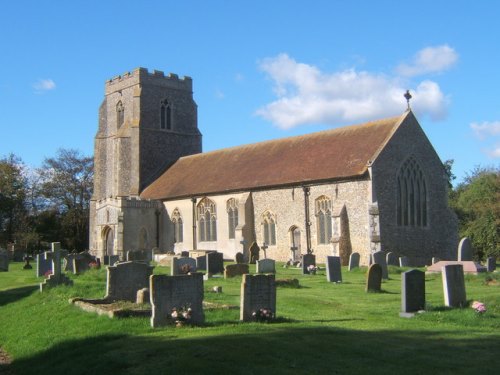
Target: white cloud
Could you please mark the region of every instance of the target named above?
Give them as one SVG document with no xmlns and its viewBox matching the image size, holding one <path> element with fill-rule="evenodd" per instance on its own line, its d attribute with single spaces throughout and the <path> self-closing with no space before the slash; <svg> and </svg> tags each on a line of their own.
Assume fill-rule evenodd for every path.
<svg viewBox="0 0 500 375">
<path fill-rule="evenodd" d="M 458 59 L 458 55 L 455 50 L 447 45 L 440 45 L 442 46 L 428 47 L 421 50 L 415 55 L 413 61 L 409 64 L 402 64 L 397 67 L 397 71 L 400 75 L 409 77 L 424 74 L 441 72 L 449 68 L 456 63 Z"/>
<path fill-rule="evenodd" d="M 55 89 L 56 85 L 54 81 L 51 79 L 39 79 L 38 81 L 33 84 L 33 88 L 38 92 L 50 91 L 51 90 Z"/>
<path fill-rule="evenodd" d="M 472 123 L 471 122 L 470 126 L 476 135 L 479 139 L 484 139 L 489 136 L 499 136 L 500 134 L 500 121 L 494 121 L 494 122 Z"/>
<path fill-rule="evenodd" d="M 487 153 L 491 158 L 500 159 L 500 144 L 497 144 L 495 148 L 491 150 L 487 151 Z"/>
<path fill-rule="evenodd" d="M 224 99 L 225 97 L 225 95 L 223 91 L 219 89 L 216 89 L 215 92 L 215 97 L 218 99 Z"/>
<path fill-rule="evenodd" d="M 334 125 L 342 124 L 399 114 L 406 109 L 406 103 L 403 96 L 407 88 L 401 78 L 351 69 L 330 73 L 323 73 L 315 66 L 297 62 L 286 54 L 281 54 L 275 57 L 265 59 L 260 62 L 260 67 L 274 83 L 273 89 L 278 99 L 257 110 L 257 114 L 284 129 L 291 128 L 302 124 L 319 123 Z M 446 107 L 448 100 L 441 91 L 437 83 L 430 81 L 421 81 L 415 90 L 411 90 L 412 97 L 411 104 L 412 108 L 420 114 L 429 115 L 434 119 L 440 119 L 446 116 Z"/>
</svg>

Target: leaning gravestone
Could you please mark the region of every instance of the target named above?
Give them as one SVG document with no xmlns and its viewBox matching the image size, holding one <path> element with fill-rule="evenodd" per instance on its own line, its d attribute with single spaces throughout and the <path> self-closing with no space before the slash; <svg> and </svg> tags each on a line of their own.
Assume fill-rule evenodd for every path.
<svg viewBox="0 0 500 375">
<path fill-rule="evenodd" d="M 244 263 L 244 257 L 243 253 L 239 252 L 237 252 L 235 256 L 235 262 L 238 263 Z"/>
<path fill-rule="evenodd" d="M 410 317 L 414 316 L 414 313 L 425 309 L 425 273 L 418 270 L 411 270 L 402 273 L 401 286 L 401 308 L 400 317 Z"/>
<path fill-rule="evenodd" d="M 389 265 L 398 266 L 398 258 L 395 253 L 392 252 L 388 252 L 386 255 L 386 264 Z"/>
<path fill-rule="evenodd" d="M 206 270 L 206 255 L 202 256 L 196 257 L 196 266 L 198 270 Z"/>
<path fill-rule="evenodd" d="M 373 262 L 373 263 L 378 264 L 381 266 L 382 270 L 382 278 L 387 280 L 388 278 L 388 272 L 386 260 L 386 256 L 384 251 L 378 251 L 372 254 Z"/>
<path fill-rule="evenodd" d="M 105 298 L 107 300 L 124 300 L 134 302 L 136 301 L 137 291 L 143 288 L 147 288 L 149 285 L 149 277 L 152 273 L 153 267 L 143 262 L 122 262 L 107 268 L 107 292 Z"/>
<path fill-rule="evenodd" d="M 487 272 L 494 272 L 496 269 L 496 258 L 494 257 L 488 257 L 486 262 Z"/>
<path fill-rule="evenodd" d="M 244 274 L 242 280 L 241 288 L 240 311 L 240 321 L 253 321 L 253 312 L 257 312 L 261 309 L 270 309 L 276 315 L 276 291 L 275 274 L 264 274 L 254 275 Z"/>
<path fill-rule="evenodd" d="M 444 294 L 445 306 L 454 307 L 464 307 L 466 304 L 466 296 L 463 266 L 460 264 L 456 265 L 449 265 L 443 266 L 442 271 L 443 290 Z"/>
<path fill-rule="evenodd" d="M 219 273 L 224 273 L 223 255 L 222 253 L 216 252 L 211 252 L 206 254 L 206 271 L 208 275 L 218 274 Z"/>
<path fill-rule="evenodd" d="M 201 324 L 204 322 L 203 302 L 204 295 L 203 282 L 203 275 L 200 273 L 194 273 L 189 275 L 172 276 L 162 275 L 152 275 L 150 278 L 150 295 L 152 310 L 151 325 L 153 328 L 162 326 L 168 324 L 171 320 L 170 315 L 175 307 L 176 310 L 191 308 L 191 316 L 190 323 Z"/>
<path fill-rule="evenodd" d="M 341 263 L 341 258 L 337 256 L 327 256 L 326 259 L 327 260 L 326 265 L 327 280 L 330 282 L 342 282 Z"/>
<path fill-rule="evenodd" d="M 196 261 L 194 258 L 186 257 L 176 258 L 178 257 L 173 257 L 171 260 L 171 276 L 174 276 L 186 274 L 192 272 L 196 272 L 197 268 L 196 265 Z"/>
<path fill-rule="evenodd" d="M 309 254 L 303 254 L 302 257 L 301 266 L 302 264 L 302 273 L 305 274 L 310 274 L 308 267 L 312 265 L 315 266 L 316 264 L 315 259 L 315 255 L 313 254 L 307 253 Z"/>
<path fill-rule="evenodd" d="M 49 259 L 47 259 L 45 253 L 41 253 L 36 255 L 36 277 L 41 277 L 45 276 L 48 272 L 52 272 L 52 261 Z"/>
<path fill-rule="evenodd" d="M 402 267 L 409 267 L 409 258 L 405 256 L 403 256 L 399 258 L 399 266 Z"/>
<path fill-rule="evenodd" d="M 382 274 L 382 268 L 380 264 L 376 263 L 374 263 L 369 267 L 367 275 L 366 288 L 366 292 L 380 292 L 381 290 Z"/>
<path fill-rule="evenodd" d="M 355 268 L 359 268 L 360 258 L 360 254 L 356 252 L 350 255 L 349 260 L 348 270 L 350 271 Z"/>
<path fill-rule="evenodd" d="M 260 260 L 256 260 L 256 273 L 260 274 L 267 273 L 276 273 L 275 266 L 275 260 L 271 259 L 264 259 Z"/>
<path fill-rule="evenodd" d="M 8 272 L 9 266 L 9 260 L 8 253 L 3 251 L 1 252 L 0 253 L 0 272 Z"/>
<path fill-rule="evenodd" d="M 461 240 L 458 247 L 458 261 L 472 261 L 473 259 L 472 254 L 473 252 L 471 243 L 468 237 L 465 237 L 461 239 Z"/>
<path fill-rule="evenodd" d="M 249 266 L 250 265 L 241 263 L 239 264 L 235 264 L 227 265 L 225 268 L 224 273 L 224 277 L 225 279 L 237 276 L 240 276 L 244 274 L 248 274 L 249 272 Z"/>
</svg>

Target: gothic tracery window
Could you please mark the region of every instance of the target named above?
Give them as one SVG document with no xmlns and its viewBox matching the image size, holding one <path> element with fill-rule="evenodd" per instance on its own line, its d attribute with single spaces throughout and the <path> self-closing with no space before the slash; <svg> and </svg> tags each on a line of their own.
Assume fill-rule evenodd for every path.
<svg viewBox="0 0 500 375">
<path fill-rule="evenodd" d="M 216 207 L 215 202 L 205 197 L 200 202 L 197 207 L 198 221 L 199 241 L 217 241 L 217 236 Z"/>
<path fill-rule="evenodd" d="M 412 156 L 404 162 L 399 171 L 397 177 L 397 224 L 400 226 L 414 226 L 423 227 L 427 226 L 427 189 L 424 175 L 419 165 Z"/>
<path fill-rule="evenodd" d="M 326 196 L 321 196 L 316 199 L 315 204 L 316 213 L 317 221 L 317 232 L 318 244 L 329 244 L 332 237 L 332 206 L 331 199 Z"/>
<path fill-rule="evenodd" d="M 174 209 L 174 210 L 172 214 L 171 220 L 174 226 L 174 242 L 177 243 L 182 243 L 183 241 L 183 221 L 180 213 L 178 209 Z"/>
<path fill-rule="evenodd" d="M 264 243 L 268 245 L 276 245 L 276 219 L 274 215 L 268 211 L 267 211 L 263 214 L 262 219 L 263 233 L 264 239 Z"/>
<path fill-rule="evenodd" d="M 235 237 L 235 232 L 236 228 L 238 225 L 238 202 L 236 199 L 232 198 L 227 201 L 228 225 L 229 239 L 234 239 Z"/>
<path fill-rule="evenodd" d="M 172 129 L 172 119 L 171 106 L 166 99 L 161 102 L 160 111 L 160 127 L 161 129 L 170 130 Z"/>
<path fill-rule="evenodd" d="M 121 101 L 120 100 L 117 104 L 116 108 L 117 118 L 117 127 L 118 129 L 123 125 L 124 121 L 124 107 Z"/>
</svg>

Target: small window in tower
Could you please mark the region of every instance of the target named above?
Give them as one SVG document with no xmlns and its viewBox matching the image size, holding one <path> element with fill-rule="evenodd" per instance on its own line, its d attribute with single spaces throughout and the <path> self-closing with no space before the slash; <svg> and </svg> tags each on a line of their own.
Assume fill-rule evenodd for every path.
<svg viewBox="0 0 500 375">
<path fill-rule="evenodd" d="M 121 101 L 119 101 L 116 108 L 117 116 L 117 127 L 118 129 L 123 125 L 124 121 L 124 107 Z"/>
<path fill-rule="evenodd" d="M 166 130 L 171 130 L 172 128 L 172 111 L 171 106 L 166 99 L 161 102 L 160 113 L 160 128 Z"/>
</svg>

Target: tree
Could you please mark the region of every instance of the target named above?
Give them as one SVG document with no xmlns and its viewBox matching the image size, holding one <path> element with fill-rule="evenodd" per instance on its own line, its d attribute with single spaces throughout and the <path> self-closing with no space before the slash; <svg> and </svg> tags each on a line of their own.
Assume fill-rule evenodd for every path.
<svg viewBox="0 0 500 375">
<path fill-rule="evenodd" d="M 58 212 L 61 220 L 60 224 L 63 237 L 61 242 L 70 249 L 81 251 L 88 248 L 88 232 L 89 206 L 93 185 L 93 158 L 89 156 L 83 156 L 79 151 L 71 149 L 59 149 L 55 158 L 46 158 L 39 172 L 42 179 L 41 190 L 42 195 L 46 198 L 50 208 Z"/>
<path fill-rule="evenodd" d="M 451 205 L 455 210 L 459 219 L 459 226 L 460 235 L 470 237 L 477 256 L 480 260 L 489 256 L 500 257 L 500 251 L 500 168 L 483 168 L 477 167 L 471 174 L 467 175 L 463 183 L 459 184 L 451 196 Z"/>
</svg>

